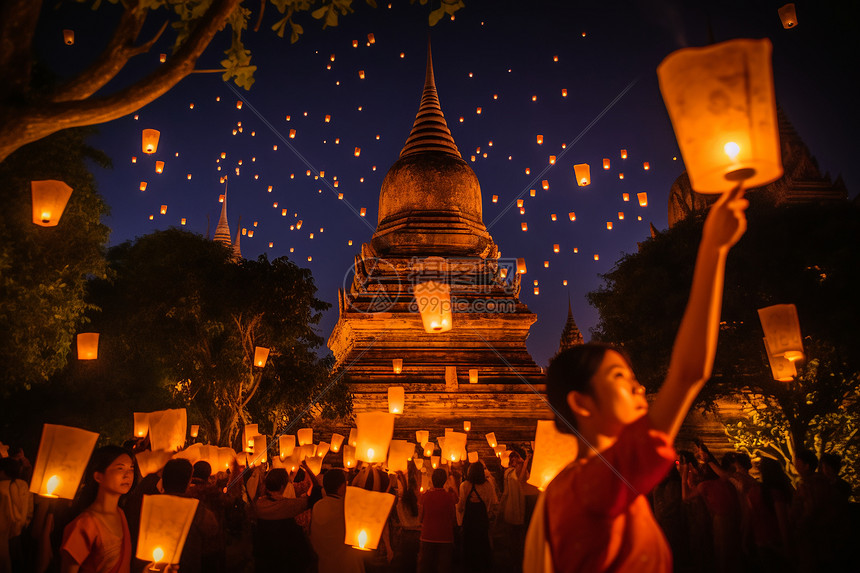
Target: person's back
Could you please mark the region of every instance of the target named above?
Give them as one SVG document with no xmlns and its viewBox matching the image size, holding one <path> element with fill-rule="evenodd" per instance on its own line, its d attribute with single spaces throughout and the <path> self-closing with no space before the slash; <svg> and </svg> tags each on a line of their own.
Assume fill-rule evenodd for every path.
<svg viewBox="0 0 860 573">
<path fill-rule="evenodd" d="M 310 535 L 312 544 L 318 558 L 318 573 L 364 573 L 364 567 L 359 550 L 354 549 L 344 543 L 345 533 L 344 498 L 346 487 L 346 479 L 343 471 L 331 469 L 323 477 L 323 486 L 326 496 L 314 505 L 311 516 Z"/>
<path fill-rule="evenodd" d="M 432 475 L 433 488 L 424 493 L 420 510 L 421 518 L 421 525 L 420 548 L 418 562 L 418 572 L 422 573 L 435 571 L 442 572 L 450 571 L 453 557 L 454 535 L 454 529 L 456 522 L 455 494 L 443 489 L 448 476 L 443 468 L 437 468 Z"/>
</svg>

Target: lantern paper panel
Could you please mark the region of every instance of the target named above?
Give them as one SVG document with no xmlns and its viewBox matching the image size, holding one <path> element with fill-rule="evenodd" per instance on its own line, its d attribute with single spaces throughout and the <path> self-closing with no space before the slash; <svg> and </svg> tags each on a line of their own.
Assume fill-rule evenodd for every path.
<svg viewBox="0 0 860 573">
<path fill-rule="evenodd" d="M 254 366 L 263 368 L 266 364 L 269 353 L 269 348 L 264 347 L 256 346 L 254 356 Z"/>
<path fill-rule="evenodd" d="M 461 456 L 461 452 L 465 449 L 467 437 L 467 434 L 459 432 L 450 431 L 446 430 L 444 444 L 442 447 L 442 457 L 447 460 L 454 462 L 459 460 Z"/>
<path fill-rule="evenodd" d="M 767 338 L 763 338 L 772 375 L 774 380 L 782 382 L 791 382 L 797 374 L 795 363 L 783 357 L 772 356 Z"/>
<path fill-rule="evenodd" d="M 485 434 L 487 435 L 485 436 L 489 446 L 494 449 L 498 444 L 494 433 L 490 432 L 492 433 Z"/>
<path fill-rule="evenodd" d="M 463 428 L 465 432 L 467 432 L 471 431 L 471 422 L 469 421 L 464 421 L 463 424 Z"/>
<path fill-rule="evenodd" d="M 330 447 L 331 451 L 337 453 L 340 449 L 342 445 L 344 440 L 344 436 L 337 433 L 333 433 L 331 439 L 331 443 Z"/>
<path fill-rule="evenodd" d="M 417 430 L 416 433 L 416 440 L 422 447 L 429 442 L 429 431 L 425 430 Z"/>
<path fill-rule="evenodd" d="M 62 425 L 44 424 L 38 452 L 29 489 L 32 493 L 47 497 L 57 497 L 70 500 L 74 498 L 98 438 L 99 434 L 81 429 Z"/>
<path fill-rule="evenodd" d="M 413 289 L 414 294 L 422 319 L 425 332 L 432 333 L 439 333 L 451 330 L 453 324 L 450 297 L 450 289 L 449 284 L 432 281 L 416 284 Z"/>
<path fill-rule="evenodd" d="M 371 491 L 356 487 L 347 486 L 344 501 L 345 533 L 344 543 L 353 547 L 364 550 L 372 550 L 376 549 L 385 524 L 395 500 L 395 496 L 391 494 Z"/>
<path fill-rule="evenodd" d="M 796 27 L 798 23 L 795 6 L 795 3 L 789 3 L 778 9 L 778 14 L 784 28 L 789 29 Z"/>
<path fill-rule="evenodd" d="M 215 465 L 212 466 L 213 472 L 216 471 L 225 471 L 230 468 L 236 459 L 236 452 L 228 447 L 219 447 L 217 454 L 217 470 Z"/>
<path fill-rule="evenodd" d="M 255 464 L 266 463 L 268 459 L 267 456 L 267 438 L 263 435 L 258 435 L 253 437 L 254 445 L 254 460 Z"/>
<path fill-rule="evenodd" d="M 431 465 L 432 469 L 436 469 L 439 467 L 440 461 L 440 456 L 432 456 L 430 457 Z"/>
<path fill-rule="evenodd" d="M 148 415 L 150 444 L 153 450 L 164 450 L 174 452 L 184 447 L 187 430 L 187 415 L 185 407 L 179 409 L 170 409 L 152 412 Z"/>
<path fill-rule="evenodd" d="M 578 186 L 586 186 L 590 184 L 590 166 L 587 164 L 574 164 L 574 170 L 577 183 Z"/>
<path fill-rule="evenodd" d="M 351 428 L 350 431 L 347 442 L 353 447 L 357 447 L 357 428 Z"/>
<path fill-rule="evenodd" d="M 326 442 L 322 441 L 317 445 L 315 453 L 316 456 L 322 458 L 327 454 L 330 448 L 330 444 Z"/>
<path fill-rule="evenodd" d="M 776 357 L 782 357 L 791 361 L 802 360 L 804 356 L 799 321 L 796 306 L 792 304 L 781 304 L 759 309 L 758 312 L 768 346 L 770 350 L 769 354 Z"/>
<path fill-rule="evenodd" d="M 279 443 L 279 457 L 283 459 L 288 457 L 292 455 L 295 449 L 296 439 L 295 435 L 280 435 L 278 439 Z"/>
<path fill-rule="evenodd" d="M 64 29 L 63 31 L 64 43 L 67 45 L 73 45 L 74 43 L 74 30 L 68 29 Z"/>
<path fill-rule="evenodd" d="M 32 220 L 34 224 L 45 227 L 56 226 L 59 222 L 73 190 L 66 182 L 55 180 L 40 180 L 31 182 Z"/>
<path fill-rule="evenodd" d="M 700 193 L 724 193 L 742 181 L 745 188 L 760 187 L 780 178 L 783 173 L 780 151 L 771 63 L 772 46 L 769 40 L 738 39 L 700 48 L 685 48 L 672 53 L 658 66 L 659 84 L 693 188 Z"/>
<path fill-rule="evenodd" d="M 258 426 L 257 424 L 245 424 L 243 432 L 243 436 L 242 449 L 247 450 L 253 446 L 253 438 L 257 435 L 259 435 Z"/>
<path fill-rule="evenodd" d="M 142 151 L 147 154 L 154 154 L 157 150 L 160 136 L 160 132 L 158 130 L 150 129 L 144 129 L 142 132 Z"/>
<path fill-rule="evenodd" d="M 425 458 L 428 458 L 432 456 L 435 450 L 435 446 L 432 442 L 428 442 L 423 445 L 423 453 Z"/>
<path fill-rule="evenodd" d="M 356 418 L 357 428 L 357 435 L 356 458 L 364 462 L 375 463 L 385 461 L 390 442 L 393 435 L 394 415 L 386 412 L 366 412 L 357 414 Z"/>
<path fill-rule="evenodd" d="M 405 473 L 408 469 L 408 460 L 414 455 L 414 445 L 404 440 L 392 440 L 388 457 L 388 471 L 394 473 L 401 471 Z"/>
<path fill-rule="evenodd" d="M 149 430 L 148 413 L 134 412 L 133 415 L 133 432 L 135 437 L 144 438 Z"/>
<path fill-rule="evenodd" d="M 400 374 L 402 371 L 403 363 L 403 359 L 393 359 L 392 362 L 393 366 L 393 370 L 395 374 Z"/>
<path fill-rule="evenodd" d="M 313 444 L 313 428 L 303 428 L 297 431 L 298 443 L 301 446 L 309 445 Z"/>
<path fill-rule="evenodd" d="M 350 468 L 355 467 L 356 463 L 355 451 L 355 447 L 347 444 L 343 446 L 343 466 L 346 468 Z"/>
<path fill-rule="evenodd" d="M 394 414 L 399 414 L 404 411 L 405 393 L 404 387 L 400 386 L 392 386 L 388 388 L 388 405 L 389 413 Z"/>
<path fill-rule="evenodd" d="M 171 458 L 172 453 L 161 450 L 152 451 L 146 450 L 135 454 L 135 460 L 142 477 L 159 472 Z"/>
<path fill-rule="evenodd" d="M 79 333 L 77 336 L 77 344 L 78 360 L 94 360 L 98 358 L 98 347 L 99 333 Z"/>
<path fill-rule="evenodd" d="M 323 458 L 318 456 L 313 457 L 308 459 L 306 463 L 308 467 L 315 476 L 317 476 L 321 473 Z"/>
<path fill-rule="evenodd" d="M 573 435 L 560 433 L 556 428 L 554 420 L 538 420 L 534 444 L 534 454 L 530 476 L 528 482 L 543 491 L 552 480 L 563 468 L 576 459 L 578 451 L 578 441 Z"/>
<path fill-rule="evenodd" d="M 191 425 L 189 433 L 190 437 L 195 438 L 197 438 L 199 434 L 199 425 Z"/>
<path fill-rule="evenodd" d="M 641 193 L 637 193 L 637 198 L 640 206 L 643 207 L 647 207 L 648 203 L 647 194 L 646 192 L 639 192 Z"/>
<path fill-rule="evenodd" d="M 136 557 L 147 562 L 153 561 L 157 563 L 178 564 L 193 519 L 199 502 L 197 499 L 167 495 L 144 495 L 141 508 L 140 525 Z"/>
</svg>

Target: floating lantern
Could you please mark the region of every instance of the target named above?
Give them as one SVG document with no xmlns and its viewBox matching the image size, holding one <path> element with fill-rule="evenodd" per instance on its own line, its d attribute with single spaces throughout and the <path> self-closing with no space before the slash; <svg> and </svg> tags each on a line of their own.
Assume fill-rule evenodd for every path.
<svg viewBox="0 0 860 573">
<path fill-rule="evenodd" d="M 254 356 L 254 366 L 262 368 L 266 365 L 267 360 L 269 353 L 269 348 L 264 347 L 256 346 Z M 254 236 L 251 233 L 250 236 Z"/>
<path fill-rule="evenodd" d="M 416 433 L 416 441 L 423 447 L 429 440 L 429 431 L 423 430 L 417 430 Z"/>
<path fill-rule="evenodd" d="M 388 388 L 388 409 L 390 414 L 399 414 L 403 412 L 405 397 L 405 389 L 401 386 L 392 386 Z"/>
<path fill-rule="evenodd" d="M 644 162 L 643 165 L 643 169 L 645 170 L 649 170 L 650 168 L 650 163 L 648 162 Z"/>
<path fill-rule="evenodd" d="M 772 355 L 771 350 L 767 338 L 763 338 L 769 363 L 774 380 L 782 382 L 791 382 L 797 374 L 795 363 L 783 357 Z"/>
<path fill-rule="evenodd" d="M 313 457 L 306 460 L 306 463 L 311 472 L 315 475 L 319 475 L 321 473 L 323 458 L 321 457 Z"/>
<path fill-rule="evenodd" d="M 647 194 L 646 192 L 639 192 L 641 193 L 637 193 L 637 197 L 639 204 L 641 207 L 645 207 L 648 205 Z"/>
<path fill-rule="evenodd" d="M 278 439 L 279 451 L 279 456 L 282 460 L 290 456 L 294 453 L 296 441 L 296 437 L 292 434 L 286 435 L 280 435 Z"/>
<path fill-rule="evenodd" d="M 478 462 L 479 457 L 478 452 L 473 451 L 468 453 L 468 460 L 470 464 L 473 464 Z"/>
<path fill-rule="evenodd" d="M 342 445 L 344 440 L 344 436 L 337 433 L 333 433 L 331 439 L 330 447 L 331 451 L 336 453 L 340 451 Z"/>
<path fill-rule="evenodd" d="M 618 219 L 620 220 L 624 220 L 625 217 L 624 212 L 618 212 Z"/>
<path fill-rule="evenodd" d="M 187 413 L 185 408 L 155 411 L 148 414 L 149 437 L 152 450 L 162 450 L 174 452 L 183 448 L 186 440 L 187 428 Z"/>
<path fill-rule="evenodd" d="M 320 458 L 323 458 L 328 452 L 330 448 L 330 444 L 326 442 L 320 441 L 316 448 L 315 455 Z"/>
<path fill-rule="evenodd" d="M 408 470 L 408 462 L 414 453 L 414 445 L 404 440 L 392 440 L 391 442 L 389 454 L 387 462 L 389 473 L 395 473 L 399 471 L 406 473 Z"/>
<path fill-rule="evenodd" d="M 548 180 L 543 180 L 542 182 L 542 186 L 543 190 L 548 190 L 549 188 L 549 184 Z M 551 163 L 555 163 L 553 162 L 551 161 Z"/>
<path fill-rule="evenodd" d="M 437 469 L 440 463 L 440 456 L 431 456 L 430 458 L 431 464 L 431 468 L 433 469 Z"/>
<path fill-rule="evenodd" d="M 625 149 L 621 149 L 620 152 L 620 156 L 622 159 L 626 159 L 627 157 L 627 150 Z"/>
<path fill-rule="evenodd" d="M 167 212 L 167 205 L 161 205 L 160 210 L 160 214 L 165 215 Z"/>
<path fill-rule="evenodd" d="M 354 150 L 354 156 L 359 158 L 361 151 L 360 147 L 355 147 Z"/>
<path fill-rule="evenodd" d="M 364 412 L 356 415 L 357 435 L 356 459 L 371 463 L 384 462 L 393 433 L 394 418 L 393 414 L 382 412 Z"/>
<path fill-rule="evenodd" d="M 360 209 L 360 213 L 359 213 L 361 217 L 365 217 L 366 215 L 366 209 L 365 207 L 361 207 Z"/>
<path fill-rule="evenodd" d="M 517 274 L 525 274 L 527 271 L 526 263 L 524 258 L 517 258 L 516 265 L 517 263 Z"/>
<path fill-rule="evenodd" d="M 539 295 L 539 287 L 535 286 L 533 289 L 533 294 L 535 295 Z"/>
<path fill-rule="evenodd" d="M 588 164 L 577 164 L 573 166 L 578 186 L 586 186 L 590 184 L 590 168 Z"/>
<path fill-rule="evenodd" d="M 68 29 L 64 29 L 63 32 L 64 43 L 67 45 L 74 45 L 74 30 Z"/>
<path fill-rule="evenodd" d="M 594 254 L 593 258 L 594 260 L 595 261 L 599 261 L 599 254 Z"/>
<path fill-rule="evenodd" d="M 788 29 L 796 27 L 798 22 L 794 3 L 788 3 L 777 10 L 784 29 Z"/>
<path fill-rule="evenodd" d="M 551 221 L 557 221 L 557 216 L 554 212 L 552 215 L 551 213 Z"/>
<path fill-rule="evenodd" d="M 485 435 L 486 441 L 487 439 L 488 444 L 491 448 L 495 448 L 498 444 L 494 433 L 489 433 Z"/>
<path fill-rule="evenodd" d="M 343 464 L 345 468 L 350 468 L 355 467 L 356 463 L 355 451 L 356 453 L 355 447 L 348 444 L 343 446 Z"/>
<path fill-rule="evenodd" d="M 558 244 L 553 244 L 553 252 L 555 253 L 559 253 L 560 249 L 560 245 Z"/>
<path fill-rule="evenodd" d="M 142 132 L 142 151 L 147 154 L 154 154 L 157 150 L 160 134 L 159 130 L 149 129 L 144 129 Z"/>
<path fill-rule="evenodd" d="M 392 360 L 393 366 L 393 370 L 395 374 L 400 374 L 402 371 L 403 363 L 403 359 L 394 359 Z"/>
<path fill-rule="evenodd" d="M 365 80 L 365 71 L 363 70 L 359 70 L 359 78 L 363 80 L 364 78 Z"/>
<path fill-rule="evenodd" d="M 608 158 L 604 158 L 603 161 L 603 166 L 604 170 L 609 170 L 610 168 L 610 159 Z"/>
<path fill-rule="evenodd" d="M 498 201 L 498 195 L 493 195 L 492 197 L 492 201 L 493 203 L 497 203 Z"/>
<path fill-rule="evenodd" d="M 517 206 L 518 208 L 522 208 L 524 204 L 524 200 L 522 199 L 517 199 Z"/>
<path fill-rule="evenodd" d="M 576 219 L 576 217 L 575 212 L 569 212 L 569 217 L 570 221 L 575 221 Z"/>
<path fill-rule="evenodd" d="M 242 450 L 248 450 L 253 447 L 254 442 L 253 440 L 255 436 L 259 435 L 258 424 L 245 424 L 243 431 L 243 435 Z"/>
<path fill-rule="evenodd" d="M 630 198 L 630 197 L 629 193 L 623 193 L 622 196 L 622 200 L 625 202 L 629 202 Z"/>
<path fill-rule="evenodd" d="M 135 462 L 139 470 L 142 477 L 157 473 L 161 470 L 172 457 L 171 452 L 145 450 L 135 454 Z"/>
<path fill-rule="evenodd" d="M 770 356 L 782 357 L 792 362 L 804 359 L 803 346 L 796 306 L 792 304 L 781 304 L 759 309 L 758 312 L 768 346 Z"/>
<path fill-rule="evenodd" d="M 478 382 L 478 369 L 469 369 L 468 373 L 469 375 L 469 383 L 473 384 L 477 384 Z"/>
<path fill-rule="evenodd" d="M 504 268 L 499 269 L 500 276 L 502 279 L 506 279 L 508 274 L 508 269 L 503 267 Z"/>
<path fill-rule="evenodd" d="M 191 424 L 189 433 L 190 437 L 195 438 L 197 438 L 199 434 L 199 425 L 192 425 Z"/>
<path fill-rule="evenodd" d="M 294 129 L 290 129 L 289 134 L 289 138 L 294 139 L 296 136 L 296 130 Z M 277 150 L 277 146 L 273 149 Z"/>
<path fill-rule="evenodd" d="M 439 333 L 451 330 L 453 324 L 451 308 L 450 289 L 449 284 L 432 281 L 416 284 L 413 288 L 414 295 L 421 315 L 425 331 L 429 333 Z"/>
<path fill-rule="evenodd" d="M 607 222 L 606 225 L 607 230 L 612 230 L 613 228 L 613 223 L 611 222 Z"/>
<path fill-rule="evenodd" d="M 424 444 L 423 449 L 424 456 L 428 458 L 432 456 L 434 451 L 435 451 L 435 447 L 431 442 L 430 444 L 429 442 Z"/>
<path fill-rule="evenodd" d="M 349 433 L 348 442 L 351 446 L 356 447 L 357 445 L 357 428 L 351 428 Z"/>
<path fill-rule="evenodd" d="M 345 535 L 344 543 L 361 550 L 370 551 L 376 549 L 384 527 L 396 498 L 391 494 L 365 490 L 357 487 L 347 486 L 344 501 Z"/>
<path fill-rule="evenodd" d="M 465 448 L 467 437 L 465 433 L 451 431 L 446 429 L 445 434 L 444 441 L 441 446 L 442 454 L 442 458 L 448 461 L 453 462 L 459 461 L 461 451 Z"/>
<path fill-rule="evenodd" d="M 56 180 L 31 181 L 32 215 L 34 224 L 46 227 L 54 226 L 58 224 L 73 190 L 65 182 Z"/>
<path fill-rule="evenodd" d="M 133 415 L 133 432 L 135 437 L 141 438 L 145 437 L 149 430 L 148 413 L 134 412 Z"/>
<path fill-rule="evenodd" d="M 565 88 L 564 87 L 561 91 L 562 93 L 562 97 L 567 97 L 568 93 L 568 90 Z"/>
<path fill-rule="evenodd" d="M 29 491 L 42 496 L 67 499 L 73 499 L 78 490 L 79 483 L 87 465 L 98 438 L 98 434 L 77 428 L 50 424 L 44 424 L 38 452 L 31 479 Z"/>
<path fill-rule="evenodd" d="M 267 463 L 267 438 L 263 435 L 256 435 L 253 439 L 253 444 L 255 459 L 255 463 L 262 464 Z"/>
<path fill-rule="evenodd" d="M 464 421 L 463 423 L 463 427 L 465 432 L 469 432 L 471 429 L 471 425 L 470 421 Z"/>
<path fill-rule="evenodd" d="M 94 360 L 98 358 L 98 347 L 99 333 L 79 333 L 77 336 L 77 344 L 78 360 Z"/>
<path fill-rule="evenodd" d="M 313 443 L 313 428 L 302 428 L 297 431 L 298 444 L 301 446 L 312 445 Z"/>
<path fill-rule="evenodd" d="M 144 561 L 167 564 L 178 564 L 199 502 L 196 498 L 163 495 L 144 495 L 140 512 L 140 525 L 136 557 Z"/>
<path fill-rule="evenodd" d="M 781 161 L 771 63 L 772 46 L 769 40 L 737 39 L 701 48 L 687 48 L 671 53 L 658 67 L 659 83 L 687 169 L 692 187 L 700 193 L 721 193 L 731 189 L 742 181 L 745 188 L 761 187 L 781 177 L 783 173 Z"/>
<path fill-rule="evenodd" d="M 543 135 L 537 135 L 536 140 L 537 140 L 537 144 L 542 145 L 543 143 Z"/>
<path fill-rule="evenodd" d="M 534 444 L 534 453 L 530 475 L 528 482 L 543 491 L 552 480 L 563 468 L 576 459 L 578 450 L 578 441 L 573 435 L 560 433 L 556 428 L 554 420 L 538 420 Z"/>
<path fill-rule="evenodd" d="M 506 452 L 502 452 L 500 456 L 499 456 L 501 464 L 502 467 L 505 468 L 509 467 L 510 457 L 511 451 L 504 451 Z"/>
<path fill-rule="evenodd" d="M 521 230 L 525 232 L 528 230 L 527 222 L 522 222 L 521 225 Z"/>
</svg>

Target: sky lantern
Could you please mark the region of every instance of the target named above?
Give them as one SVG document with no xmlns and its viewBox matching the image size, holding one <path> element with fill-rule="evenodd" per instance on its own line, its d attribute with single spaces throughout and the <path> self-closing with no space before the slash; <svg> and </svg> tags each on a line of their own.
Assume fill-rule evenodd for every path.
<svg viewBox="0 0 860 573">
<path fill-rule="evenodd" d="M 189 436 L 193 438 L 197 438 L 199 434 L 199 425 L 191 425 L 190 428 L 189 432 Z"/>
<path fill-rule="evenodd" d="M 609 170 L 610 168 L 610 159 L 608 158 L 604 158 L 603 161 L 603 169 L 605 170 Z"/>
<path fill-rule="evenodd" d="M 522 208 L 524 205 L 524 199 L 517 199 L 517 206 L 518 208 Z"/>
<path fill-rule="evenodd" d="M 56 180 L 40 180 L 31 182 L 32 218 L 34 224 L 45 227 L 56 226 L 59 222 L 73 190 L 65 182 Z"/>
<path fill-rule="evenodd" d="M 279 456 L 282 460 L 292 455 L 295 449 L 296 440 L 295 436 L 290 434 L 291 435 L 280 435 L 278 439 L 279 445 Z"/>
<path fill-rule="evenodd" d="M 471 425 L 470 421 L 464 421 L 463 424 L 464 431 L 467 432 L 471 431 Z"/>
<path fill-rule="evenodd" d="M 403 359 L 399 358 L 398 359 L 394 359 L 392 360 L 393 366 L 393 370 L 395 374 L 400 374 L 402 371 L 403 363 Z"/>
<path fill-rule="evenodd" d="M 256 346 L 254 356 L 254 366 L 262 368 L 266 365 L 267 360 L 269 353 L 269 348 L 264 347 Z"/>
<path fill-rule="evenodd" d="M 331 438 L 330 447 L 331 451 L 336 453 L 339 452 L 342 445 L 345 437 L 342 435 L 337 433 L 333 433 Z"/>
<path fill-rule="evenodd" d="M 253 440 L 254 436 L 259 435 L 258 426 L 257 424 L 245 424 L 243 431 L 243 440 L 242 444 L 243 450 L 249 451 L 253 446 Z"/>
<path fill-rule="evenodd" d="M 181 218 L 180 222 L 182 226 L 184 226 L 186 225 L 187 219 L 185 218 Z"/>
<path fill-rule="evenodd" d="M 745 188 L 761 187 L 781 177 L 783 173 L 780 151 L 771 63 L 772 46 L 769 40 L 737 39 L 701 48 L 689 48 L 676 51 L 665 58 L 657 69 L 660 87 L 693 188 L 700 193 L 721 193 L 733 188 L 742 182 Z"/>
<path fill-rule="evenodd" d="M 355 157 L 359 157 L 361 152 L 361 148 L 359 147 L 355 147 L 354 151 L 354 155 Z"/>
<path fill-rule="evenodd" d="M 315 455 L 320 458 L 323 458 L 328 452 L 330 448 L 330 444 L 324 441 L 320 441 L 316 449 Z M 317 473 L 319 472 L 314 472 Z"/>
<path fill-rule="evenodd" d="M 136 557 L 146 562 L 154 562 L 158 564 L 178 564 L 199 502 L 196 498 L 159 494 L 161 495 L 144 495 L 141 507 L 139 532 Z"/>
<path fill-rule="evenodd" d="M 650 163 L 648 162 L 644 162 L 643 165 L 643 169 L 645 170 L 649 170 L 650 168 Z"/>
<path fill-rule="evenodd" d="M 613 223 L 611 222 L 607 222 L 606 225 L 607 230 L 612 230 L 613 228 Z"/>
<path fill-rule="evenodd" d="M 549 216 L 551 217 L 551 221 L 557 221 L 557 215 L 554 213 L 553 213 Z"/>
<path fill-rule="evenodd" d="M 797 374 L 795 363 L 783 357 L 772 355 L 767 338 L 763 338 L 770 368 L 774 380 L 782 382 L 791 382 Z"/>
<path fill-rule="evenodd" d="M 572 221 L 576 221 L 576 217 L 575 212 L 569 212 L 569 220 Z"/>
<path fill-rule="evenodd" d="M 527 222 L 522 222 L 521 225 L 521 230 L 525 232 L 526 231 L 528 230 Z"/>
<path fill-rule="evenodd" d="M 377 548 L 382 532 L 396 498 L 393 494 L 371 491 L 357 487 L 347 486 L 344 501 L 345 535 L 344 544 L 366 551 L 371 551 Z"/>
<path fill-rule="evenodd" d="M 577 164 L 573 166 L 578 186 L 586 186 L 590 184 L 590 168 L 588 164 Z"/>
<path fill-rule="evenodd" d="M 351 428 L 349 433 L 347 442 L 352 446 L 355 447 L 357 446 L 357 428 Z"/>
<path fill-rule="evenodd" d="M 779 304 L 757 310 L 765 335 L 765 339 L 769 350 L 769 354 L 776 357 L 782 357 L 792 362 L 804 359 L 803 346 L 796 306 L 792 304 Z"/>
<path fill-rule="evenodd" d="M 798 23 L 796 14 L 795 5 L 794 3 L 789 3 L 778 9 L 778 13 L 783 26 L 786 29 L 790 29 L 796 27 Z"/>
<path fill-rule="evenodd" d="M 422 447 L 429 442 L 429 431 L 425 430 L 417 430 L 416 433 L 416 440 Z"/>
<path fill-rule="evenodd" d="M 627 150 L 625 149 L 621 149 L 620 152 L 620 156 L 622 159 L 626 159 L 627 157 Z"/>
<path fill-rule="evenodd" d="M 625 173 L 621 172 L 619 174 L 619 179 L 622 180 L 624 179 L 624 174 Z"/>
<path fill-rule="evenodd" d="M 645 208 L 648 204 L 647 193 L 645 192 L 639 192 L 641 193 L 637 193 L 637 198 L 640 206 Z"/>
<path fill-rule="evenodd" d="M 298 441 L 299 446 L 304 446 L 313 444 L 313 428 L 302 428 L 297 431 L 297 435 Z"/>
<path fill-rule="evenodd" d="M 563 88 L 562 91 L 562 97 L 567 97 L 568 93 L 567 89 L 565 88 Z"/>
<path fill-rule="evenodd" d="M 548 180 L 543 180 L 542 182 L 542 186 L 543 190 L 548 190 L 549 188 L 549 184 Z"/>
<path fill-rule="evenodd" d="M 380 463 L 385 461 L 390 442 L 393 435 L 394 415 L 387 412 L 364 412 L 356 414 L 357 434 L 356 459 L 370 463 Z"/>
<path fill-rule="evenodd" d="M 147 187 L 147 182 L 145 181 L 140 182 L 139 190 L 141 191 L 145 191 Z"/>
<path fill-rule="evenodd" d="M 517 268 L 517 274 L 525 274 L 527 271 L 526 263 L 524 258 L 517 258 L 516 262 Z"/>
<path fill-rule="evenodd" d="M 425 332 L 432 333 L 439 333 L 451 330 L 453 325 L 450 296 L 450 286 L 445 283 L 428 281 L 423 283 L 416 284 L 413 288 L 414 295 L 421 315 Z"/>
<path fill-rule="evenodd" d="M 550 155 L 549 158 L 549 163 L 550 165 L 554 165 L 555 164 L 557 159 L 555 155 Z"/>
<path fill-rule="evenodd" d="M 492 197 L 492 201 L 493 203 L 497 203 L 498 201 L 498 195 L 493 195 Z"/>
<path fill-rule="evenodd" d="M 405 399 L 405 389 L 401 386 L 392 386 L 388 388 L 388 409 L 390 414 L 399 414 L 403 412 Z"/>
<path fill-rule="evenodd" d="M 160 135 L 160 131 L 153 129 L 144 129 L 142 132 L 142 151 L 147 154 L 153 154 L 157 151 Z"/>
<path fill-rule="evenodd" d="M 472 384 L 477 384 L 479 376 L 478 375 L 478 369 L 470 369 L 468 370 L 469 378 L 469 383 Z"/>
<path fill-rule="evenodd" d="M 630 194 L 628 193 L 623 193 L 622 196 L 622 200 L 625 202 L 629 202 L 630 198 Z"/>
<path fill-rule="evenodd" d="M 359 78 L 363 80 L 364 78 L 365 80 L 365 71 L 363 70 L 359 70 Z"/>
<path fill-rule="evenodd" d="M 365 207 L 361 207 L 360 209 L 360 213 L 359 213 L 361 217 L 365 217 L 366 215 L 366 209 Z"/>
<path fill-rule="evenodd" d="M 38 452 L 32 475 L 29 492 L 46 497 L 73 499 L 78 490 L 80 482 L 98 438 L 99 434 L 72 427 L 44 423 Z"/>
<path fill-rule="evenodd" d="M 578 450 L 578 442 L 575 436 L 559 432 L 556 428 L 554 420 L 538 420 L 534 443 L 534 453 L 530 475 L 528 482 L 543 491 L 550 482 L 563 468 L 576 459 Z"/>
<path fill-rule="evenodd" d="M 289 138 L 294 139 L 296 136 L 296 130 L 294 129 L 290 129 L 289 134 Z"/>
<path fill-rule="evenodd" d="M 68 29 L 64 29 L 63 32 L 64 43 L 67 45 L 74 45 L 74 30 Z"/>
<path fill-rule="evenodd" d="M 136 156 L 132 156 L 131 161 L 133 164 L 137 162 L 137 160 Z"/>
<path fill-rule="evenodd" d="M 459 461 L 461 452 L 466 447 L 467 434 L 446 429 L 444 442 L 442 448 L 442 455 L 441 457 L 448 461 L 453 462 Z"/>
<path fill-rule="evenodd" d="M 497 447 L 498 444 L 494 433 L 490 433 L 486 434 L 485 437 L 490 447 L 493 448 Z"/>
<path fill-rule="evenodd" d="M 542 145 L 543 143 L 543 135 L 540 135 L 540 134 L 536 136 L 537 144 Z"/>
<path fill-rule="evenodd" d="M 258 435 L 253 437 L 254 447 L 255 463 L 267 463 L 267 440 L 266 436 L 262 435 Z"/>
<path fill-rule="evenodd" d="M 241 110 L 242 108 L 243 102 L 240 100 L 239 99 L 236 103 L 236 108 Z"/>
<path fill-rule="evenodd" d="M 160 210 L 160 214 L 165 215 L 167 212 L 167 205 L 161 205 Z"/>
<path fill-rule="evenodd" d="M 98 347 L 99 333 L 79 333 L 77 336 L 77 351 L 79 360 L 94 360 L 98 358 Z"/>
<path fill-rule="evenodd" d="M 343 466 L 346 468 L 350 468 L 355 467 L 356 463 L 356 459 L 355 454 L 356 451 L 354 447 L 346 443 L 343 447 L 343 452 L 342 456 L 343 462 Z"/>
<path fill-rule="evenodd" d="M 560 249 L 560 245 L 558 244 L 553 244 L 553 252 L 555 253 L 559 253 Z"/>
<path fill-rule="evenodd" d="M 135 462 L 139 470 L 142 477 L 144 477 L 159 472 L 173 456 L 172 452 L 144 450 L 135 454 Z"/>
<path fill-rule="evenodd" d="M 595 261 L 599 261 L 599 254 L 594 254 L 593 258 L 594 260 Z"/>
<path fill-rule="evenodd" d="M 148 413 L 138 412 L 133 412 L 133 432 L 135 437 L 141 438 L 145 437 L 149 430 L 148 419 Z"/>
<path fill-rule="evenodd" d="M 174 452 L 183 448 L 186 440 L 187 428 L 187 413 L 185 408 L 177 408 L 150 412 L 148 416 L 149 436 L 152 450 L 162 450 Z"/>
</svg>

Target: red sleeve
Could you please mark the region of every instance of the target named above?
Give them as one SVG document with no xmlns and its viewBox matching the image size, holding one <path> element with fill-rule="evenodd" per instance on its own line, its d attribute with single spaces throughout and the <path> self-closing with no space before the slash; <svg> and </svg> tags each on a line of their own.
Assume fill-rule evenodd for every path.
<svg viewBox="0 0 860 573">
<path fill-rule="evenodd" d="M 663 479 L 674 460 L 676 454 L 667 435 L 652 428 L 649 417 L 645 415 L 623 429 L 616 443 L 601 454 L 589 459 L 581 468 L 574 483 L 575 494 L 582 500 L 589 511 L 600 514 L 614 516 L 623 512 L 637 496 L 646 494 Z"/>
<path fill-rule="evenodd" d="M 98 531 L 96 525 L 89 516 L 85 513 L 80 515 L 68 525 L 64 528 L 63 541 L 60 550 L 66 553 L 79 565 L 83 563 L 89 556 L 91 552 L 96 539 Z"/>
</svg>

